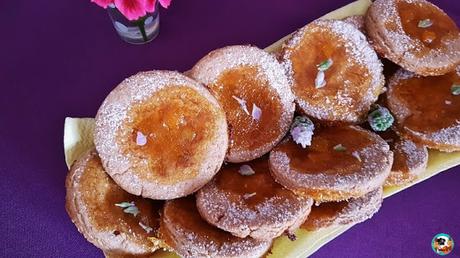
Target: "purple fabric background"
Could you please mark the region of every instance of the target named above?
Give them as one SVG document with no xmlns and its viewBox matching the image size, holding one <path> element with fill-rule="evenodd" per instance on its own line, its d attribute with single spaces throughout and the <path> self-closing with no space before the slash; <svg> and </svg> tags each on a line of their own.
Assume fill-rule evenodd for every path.
<svg viewBox="0 0 460 258">
<path fill-rule="evenodd" d="M 105 11 L 87 0 L 73 1 L 16 0 L 0 2 L 1 15 L 0 68 L 0 231 L 2 235 L 0 249 L 0 257 L 101 257 L 102 253 L 90 244 L 79 234 L 64 210 L 64 181 L 67 171 L 64 160 L 62 143 L 64 118 L 68 116 L 85 117 L 94 116 L 98 107 L 108 92 L 124 78 L 141 70 L 166 69 L 187 70 L 201 57 L 211 50 L 231 44 L 254 44 L 262 48 L 318 17 L 352 1 L 349 0 L 309 1 L 294 0 L 174 1 L 169 10 L 162 11 L 160 36 L 145 46 L 132 46 L 121 41 L 116 34 Z M 436 257 L 430 246 L 431 238 L 438 232 L 449 233 L 458 242 L 451 256 L 460 256 L 460 205 L 459 198 L 460 166 L 386 200 L 380 212 L 371 220 L 356 226 L 324 247 L 313 256 L 318 257 Z M 460 23 L 460 5 L 458 0 L 439 0 L 435 2 Z"/>
</svg>

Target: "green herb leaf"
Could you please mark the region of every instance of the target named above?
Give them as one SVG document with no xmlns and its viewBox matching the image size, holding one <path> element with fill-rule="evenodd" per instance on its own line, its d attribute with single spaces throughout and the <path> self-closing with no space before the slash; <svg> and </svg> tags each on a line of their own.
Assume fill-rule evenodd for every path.
<svg viewBox="0 0 460 258">
<path fill-rule="evenodd" d="M 133 201 L 129 202 L 125 202 L 117 203 L 114 205 L 123 209 L 123 212 L 131 214 L 135 216 L 137 216 L 138 213 L 139 215 L 139 211 L 138 209 Z"/>
<path fill-rule="evenodd" d="M 460 95 L 460 85 L 457 84 L 453 84 L 451 88 L 451 93 L 456 96 Z"/>
<path fill-rule="evenodd" d="M 329 59 L 326 60 L 317 65 L 317 69 L 320 71 L 324 71 L 323 72 L 327 70 L 332 66 L 333 62 L 333 60 L 329 58 Z"/>
<path fill-rule="evenodd" d="M 135 206 L 134 202 L 123 202 L 119 203 L 116 203 L 115 206 L 123 208 L 127 208 L 133 206 Z"/>
<path fill-rule="evenodd" d="M 342 152 L 346 151 L 346 147 L 341 144 L 337 144 L 339 145 L 335 145 L 333 148 L 334 150 L 338 152 Z"/>
<path fill-rule="evenodd" d="M 135 206 L 131 206 L 126 208 L 122 211 L 129 214 L 133 214 L 131 215 L 136 216 L 140 213 L 137 207 Z"/>
<path fill-rule="evenodd" d="M 421 28 L 427 28 L 432 26 L 433 24 L 433 22 L 429 19 L 423 19 L 425 20 L 420 20 L 418 24 L 418 27 Z"/>
<path fill-rule="evenodd" d="M 392 126 L 393 122 L 394 122 L 394 118 L 388 109 L 379 105 L 378 104 L 376 109 L 369 113 L 368 118 L 368 122 L 371 127 L 374 131 L 379 132 L 385 131 Z"/>
</svg>

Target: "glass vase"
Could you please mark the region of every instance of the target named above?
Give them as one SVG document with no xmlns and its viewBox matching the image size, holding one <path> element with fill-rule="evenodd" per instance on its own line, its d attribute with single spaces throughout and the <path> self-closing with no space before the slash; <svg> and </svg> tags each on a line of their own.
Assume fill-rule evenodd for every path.
<svg viewBox="0 0 460 258">
<path fill-rule="evenodd" d="M 153 40 L 159 33 L 159 25 L 160 19 L 158 6 L 156 6 L 155 11 L 144 16 L 136 20 L 132 21 L 128 20 L 113 4 L 108 6 L 107 10 L 112 21 L 114 27 L 120 37 L 126 42 L 133 44 L 144 44 L 149 42 Z"/>
</svg>

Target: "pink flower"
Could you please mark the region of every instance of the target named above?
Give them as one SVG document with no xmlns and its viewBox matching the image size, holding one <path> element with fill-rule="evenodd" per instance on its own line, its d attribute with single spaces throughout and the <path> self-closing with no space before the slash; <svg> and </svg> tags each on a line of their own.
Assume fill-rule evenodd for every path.
<svg viewBox="0 0 460 258">
<path fill-rule="evenodd" d="M 155 11 L 157 1 L 159 1 L 160 5 L 164 7 L 164 8 L 168 8 L 172 0 L 90 0 L 103 8 L 107 8 L 110 4 L 114 4 L 117 9 L 129 20 L 136 20 L 144 16 L 148 13 L 151 13 Z"/>
<path fill-rule="evenodd" d="M 156 7 L 157 0 L 147 0 L 145 1 L 145 5 L 146 11 L 151 13 L 155 11 L 155 7 Z M 168 8 L 171 2 L 171 0 L 158 0 L 159 1 L 161 6 L 165 8 Z"/>
<path fill-rule="evenodd" d="M 171 0 L 159 0 L 160 3 L 163 8 L 168 8 L 171 2 Z"/>
<path fill-rule="evenodd" d="M 103 8 L 107 8 L 108 5 L 113 3 L 113 0 L 92 0 L 90 1 L 98 5 Z"/>
<path fill-rule="evenodd" d="M 129 20 L 136 20 L 146 15 L 145 0 L 114 0 L 115 5 L 118 10 Z"/>
<path fill-rule="evenodd" d="M 145 3 L 145 8 L 147 12 L 152 13 L 155 11 L 156 4 L 157 0 L 146 0 Z"/>
</svg>

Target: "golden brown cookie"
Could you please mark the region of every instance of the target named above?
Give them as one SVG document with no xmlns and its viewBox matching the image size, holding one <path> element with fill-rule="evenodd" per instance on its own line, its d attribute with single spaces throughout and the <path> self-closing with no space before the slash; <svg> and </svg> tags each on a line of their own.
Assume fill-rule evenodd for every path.
<svg viewBox="0 0 460 258">
<path fill-rule="evenodd" d="M 393 155 L 387 143 L 380 136 L 356 126 L 344 126 L 323 128 L 315 132 L 311 146 L 305 148 L 295 143 L 290 139 L 281 143 L 271 151 L 269 163 L 271 172 L 276 181 L 282 185 L 300 195 L 311 196 L 316 202 L 337 201 L 360 197 L 382 186 L 390 172 L 393 161 Z"/>
<path fill-rule="evenodd" d="M 149 238 L 154 237 L 159 226 L 159 214 L 160 204 L 128 193 L 122 189 L 104 172 L 100 159 L 94 149 L 85 154 L 73 164 L 67 176 L 66 183 L 66 206 L 67 212 L 81 234 L 90 242 L 104 251 L 120 255 L 137 255 L 150 254 L 158 248 Z"/>
<path fill-rule="evenodd" d="M 241 238 L 234 236 L 229 233 L 212 226 L 202 219 L 196 207 L 195 197 L 190 196 L 184 198 L 167 201 L 164 207 L 161 218 L 160 227 L 160 232 L 162 239 L 182 257 L 230 257 L 234 258 L 239 257 L 260 257 L 271 247 L 271 241 L 262 241 L 253 239 L 249 237 Z"/>
<path fill-rule="evenodd" d="M 456 66 L 460 64 L 460 34 L 457 26 L 453 20 L 445 13 L 440 9 L 428 1 L 422 0 L 376 0 L 369 8 L 366 15 L 365 25 L 368 36 L 377 52 L 384 57 L 389 59 L 405 69 L 424 76 L 442 75 L 455 69 Z"/>
<path fill-rule="evenodd" d="M 223 167 L 212 181 L 197 192 L 197 207 L 202 217 L 211 224 L 236 236 L 244 238 L 249 236 L 261 240 L 270 240 L 286 232 L 291 235 L 305 220 L 309 213 L 313 200 L 308 197 L 300 197 L 275 182 L 269 172 L 268 155 L 253 161 L 239 164 L 230 164 Z"/>
<path fill-rule="evenodd" d="M 390 145 L 390 149 L 394 155 L 394 160 L 390 174 L 386 180 L 384 186 L 390 186 L 403 185 L 411 182 L 417 178 L 417 176 L 424 172 L 427 166 L 428 158 L 428 150 L 424 145 L 417 144 L 410 140 L 402 138 L 392 130 L 388 129 L 387 131 L 377 133 Z"/>
<path fill-rule="evenodd" d="M 230 162 L 242 162 L 252 160 L 261 156 L 270 151 L 282 138 L 288 130 L 294 114 L 294 99 L 283 68 L 271 54 L 252 46 L 230 46 L 212 51 L 198 62 L 189 73 L 191 77 L 205 84 L 217 98 L 225 111 L 229 127 L 229 148 L 226 159 Z"/>
<path fill-rule="evenodd" d="M 358 123 L 364 119 L 371 106 L 377 99 L 379 95 L 383 91 L 384 79 L 382 72 L 382 64 L 362 33 L 352 25 L 338 20 L 316 20 L 296 32 L 283 46 L 280 54 L 289 74 L 292 89 L 296 99 L 297 106 L 301 112 L 315 119 L 327 124 L 348 123 Z"/>
<path fill-rule="evenodd" d="M 383 200 L 383 187 L 378 188 L 378 189 L 364 195 L 364 196 L 356 198 L 351 198 L 347 201 L 331 202 L 327 202 L 312 206 L 311 212 L 304 224 L 300 227 L 307 230 L 312 231 L 332 226 L 349 225 L 359 223 L 371 218 L 381 207 Z"/>
<path fill-rule="evenodd" d="M 390 78 L 388 85 L 387 100 L 388 106 L 395 117 L 397 130 L 403 137 L 430 148 L 436 149 L 447 152 L 460 150 L 460 94 L 459 90 L 460 80 L 460 66 L 456 71 L 442 76 L 432 77 L 422 77 L 401 69 L 395 75 Z"/>
<path fill-rule="evenodd" d="M 216 100 L 203 85 L 179 73 L 168 71 L 151 71 L 139 73 L 125 80 L 108 95 L 99 110 L 96 117 L 95 144 L 107 173 L 124 189 L 133 194 L 153 199 L 170 199 L 187 195 L 197 190 L 207 183 L 217 172 L 223 162 L 228 144 L 227 125 L 224 112 Z"/>
</svg>

